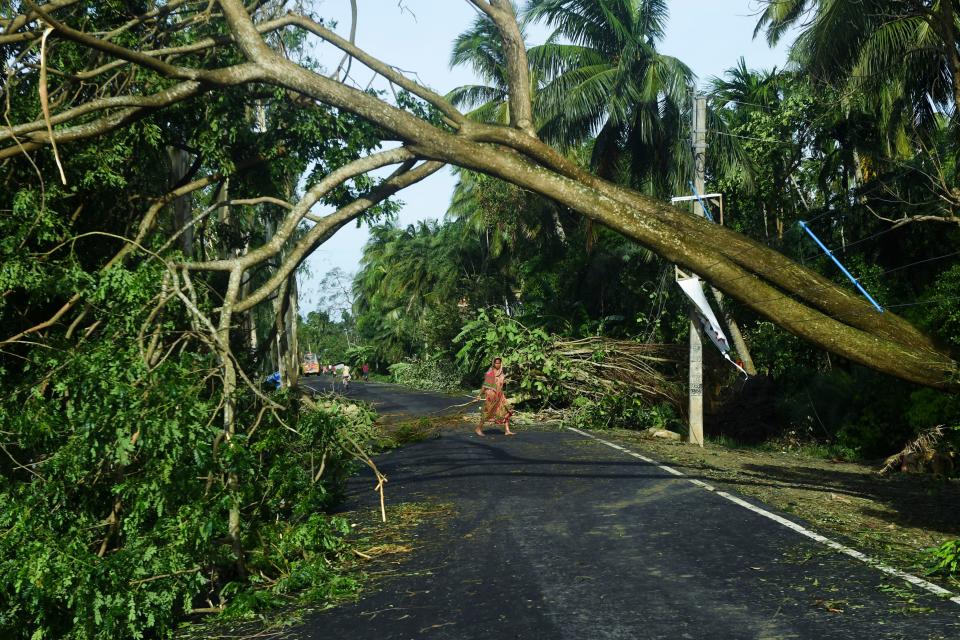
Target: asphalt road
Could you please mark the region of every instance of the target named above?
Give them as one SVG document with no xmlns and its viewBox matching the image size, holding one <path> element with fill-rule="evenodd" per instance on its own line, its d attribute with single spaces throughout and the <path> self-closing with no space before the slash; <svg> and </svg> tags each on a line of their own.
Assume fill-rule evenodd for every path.
<svg viewBox="0 0 960 640">
<path fill-rule="evenodd" d="M 322 375 L 300 378 L 300 385 L 318 393 L 326 393 L 335 392 L 355 400 L 371 403 L 376 407 L 381 418 L 387 422 L 397 419 L 408 419 L 412 417 L 431 417 L 451 414 L 463 411 L 465 407 L 459 406 L 471 399 L 467 396 L 420 392 L 391 384 L 353 380 L 345 391 L 338 376 L 326 376 Z"/>
<path fill-rule="evenodd" d="M 311 617 L 297 633 L 304 639 L 584 639 L 901 639 L 960 639 L 960 607 L 919 590 L 848 557 L 836 553 L 776 523 L 643 462 L 572 432 L 527 432 L 510 439 L 489 428 L 483 439 L 465 429 L 386 454 L 377 461 L 389 478 L 388 503 L 427 501 L 453 504 L 456 513 L 440 528 L 418 531 L 419 546 L 403 566 L 403 575 L 386 581 L 357 601 Z M 355 386 L 355 394 L 396 413 L 444 410 L 463 399 L 401 391 L 386 385 Z M 368 477 L 361 477 L 351 500 L 357 505 L 375 504 Z"/>
</svg>

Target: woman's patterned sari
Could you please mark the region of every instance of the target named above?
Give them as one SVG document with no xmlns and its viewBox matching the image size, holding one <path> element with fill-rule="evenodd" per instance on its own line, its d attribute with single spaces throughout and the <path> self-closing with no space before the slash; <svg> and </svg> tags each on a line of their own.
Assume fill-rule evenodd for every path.
<svg viewBox="0 0 960 640">
<path fill-rule="evenodd" d="M 484 419 L 493 421 L 497 424 L 505 424 L 513 413 L 504 393 L 505 377 L 502 369 L 498 370 L 491 369 L 485 374 L 483 383 L 484 401 Z"/>
</svg>

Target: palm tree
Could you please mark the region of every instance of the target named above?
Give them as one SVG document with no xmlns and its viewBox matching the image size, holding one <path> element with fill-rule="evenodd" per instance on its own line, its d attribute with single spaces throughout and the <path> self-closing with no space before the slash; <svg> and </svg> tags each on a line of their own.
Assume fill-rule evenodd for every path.
<svg viewBox="0 0 960 640">
<path fill-rule="evenodd" d="M 755 109 L 770 109 L 779 105 L 783 96 L 784 76 L 775 67 L 770 71 L 763 70 L 759 71 L 748 69 L 745 60 L 742 56 L 735 67 L 727 69 L 722 77 L 715 77 L 710 80 L 710 95 L 715 109 L 730 108 L 741 113 L 753 111 Z"/>
<path fill-rule="evenodd" d="M 402 229 L 389 224 L 373 227 L 361 261 L 361 268 L 354 280 L 355 312 L 362 335 L 379 348 L 378 359 L 393 362 L 420 351 L 424 344 L 428 311 L 458 299 L 460 280 L 458 253 L 436 221 L 422 221 Z"/>
<path fill-rule="evenodd" d="M 791 49 L 791 60 L 818 82 L 824 82 L 843 92 L 846 104 L 869 113 L 875 112 L 890 154 L 910 155 L 912 129 L 928 133 L 938 127 L 939 114 L 955 109 L 960 102 L 960 13 L 953 0 L 861 0 L 855 3 L 844 0 L 764 0 L 767 5 L 758 22 L 755 33 L 766 30 L 767 40 L 774 44 L 803 19 L 805 24 Z"/>
<path fill-rule="evenodd" d="M 555 29 L 546 43 L 529 50 L 530 63 L 541 73 L 545 81 L 535 104 L 541 115 L 540 133 L 546 140 L 568 148 L 590 145 L 590 164 L 602 178 L 623 180 L 652 194 L 665 196 L 684 188 L 690 172 L 690 156 L 686 135 L 686 119 L 683 115 L 690 101 L 694 76 L 688 67 L 676 58 L 658 53 L 656 43 L 663 38 L 668 12 L 665 0 L 531 0 L 524 15 L 527 22 L 542 22 Z M 629 159 L 629 170 L 622 164 Z"/>
</svg>

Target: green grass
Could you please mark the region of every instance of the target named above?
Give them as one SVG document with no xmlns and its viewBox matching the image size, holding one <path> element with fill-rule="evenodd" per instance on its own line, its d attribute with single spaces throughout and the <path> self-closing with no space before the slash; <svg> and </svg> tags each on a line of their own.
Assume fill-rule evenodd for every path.
<svg viewBox="0 0 960 640">
<path fill-rule="evenodd" d="M 705 439 L 708 444 L 733 450 L 753 451 L 794 454 L 798 457 L 848 462 L 864 462 L 863 458 L 853 449 L 839 444 L 811 441 L 805 442 L 786 439 L 778 439 L 770 440 L 759 443 L 744 443 L 723 435 L 717 436 L 707 436 Z"/>
</svg>

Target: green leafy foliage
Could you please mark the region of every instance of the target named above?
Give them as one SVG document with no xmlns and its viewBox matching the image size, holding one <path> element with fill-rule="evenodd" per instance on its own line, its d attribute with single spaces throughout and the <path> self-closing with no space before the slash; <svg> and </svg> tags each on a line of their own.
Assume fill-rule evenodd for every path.
<svg viewBox="0 0 960 640">
<path fill-rule="evenodd" d="M 550 354 L 551 336 L 541 328 L 528 329 L 499 309 L 479 310 L 476 318 L 465 324 L 456 340 L 464 345 L 457 354 L 458 360 L 476 376 L 486 370 L 497 356 L 501 359 L 509 381 L 515 384 L 526 397 L 534 397 L 546 404 L 564 404 L 570 399 L 560 383 L 571 375 L 561 360 Z"/>
<path fill-rule="evenodd" d="M 616 428 L 638 430 L 651 429 L 662 429 L 685 433 L 686 426 L 675 408 L 666 402 L 652 405 L 643 399 L 626 394 L 606 395 L 598 400 L 579 397 L 573 401 L 573 410 L 570 420 L 574 426 L 583 429 L 612 429 Z"/>
<path fill-rule="evenodd" d="M 348 339 L 349 323 L 349 317 L 338 322 L 331 319 L 328 313 L 321 311 L 312 311 L 304 318 L 300 318 L 300 344 L 305 352 L 310 351 L 316 354 L 321 364 L 335 364 L 343 361 L 350 348 Z"/>
<path fill-rule="evenodd" d="M 954 265 L 939 277 L 929 294 L 930 299 L 936 302 L 931 306 L 926 321 L 931 329 L 944 340 L 956 347 L 960 347 L 960 304 L 957 304 L 960 299 L 960 265 Z"/>
<path fill-rule="evenodd" d="M 256 427 L 225 442 L 215 421 L 217 405 L 206 375 L 213 363 L 187 351 L 148 371 L 136 349 L 113 341 L 98 341 L 63 355 L 42 354 L 20 369 L 17 381 L 7 374 L 1 381 L 11 392 L 0 405 L 0 420 L 4 424 L 5 456 L 0 477 L 0 525 L 5 533 L 0 539 L 0 629 L 5 637 L 94 638 L 168 636 L 180 616 L 210 599 L 237 616 L 303 592 L 324 597 L 352 588 L 323 558 L 340 550 L 346 526 L 341 519 L 327 515 L 352 467 L 344 450 L 343 433 L 362 443 L 371 436 L 372 414 L 358 407 L 330 404 L 317 411 L 299 410 L 282 396 L 276 398 L 289 407 L 282 422 L 276 413 L 258 416 L 250 392 L 240 393 L 241 419 Z M 225 539 L 227 532 L 226 506 L 235 499 L 242 503 L 244 570 L 258 579 L 243 580 Z M 226 488 L 220 479 L 231 472 L 241 480 L 235 489 Z M 321 478 L 314 479 L 322 458 L 325 469 Z M 127 281 L 122 290 L 137 291 Z"/>
<path fill-rule="evenodd" d="M 218 259 L 264 244 L 277 229 L 280 207 L 241 205 L 197 221 L 188 238 L 167 242 L 182 222 L 169 205 L 148 225 L 143 212 L 174 185 L 203 177 L 211 182 L 180 204 L 196 215 L 224 196 L 295 199 L 297 190 L 379 146 L 384 133 L 357 116 L 292 98 L 288 90 L 256 84 L 231 88 L 209 84 L 201 98 L 138 114 L 134 122 L 69 145 L 66 187 L 46 146 L 5 159 L 0 240 L 0 429 L 0 636 L 18 638 L 168 637 L 182 615 L 199 607 L 239 618 L 292 599 L 333 597 L 356 588 L 326 561 L 342 550 L 346 522 L 329 514 L 352 467 L 346 450 L 371 438 L 372 415 L 364 408 L 330 401 L 308 411 L 292 393 L 270 395 L 243 380 L 224 397 L 226 362 L 178 299 L 163 303 L 172 266 L 184 259 Z M 851 2 L 770 2 L 762 20 L 774 40 L 811 8 L 811 19 L 793 52 L 798 72 L 753 72 L 742 63 L 714 84 L 709 124 L 708 189 L 725 193 L 726 224 L 849 286 L 795 225 L 806 218 L 875 296 L 949 345 L 960 346 L 960 267 L 956 266 L 958 186 L 957 86 L 942 70 L 947 30 L 930 29 L 901 2 L 871 0 L 872 12 Z M 320 313 L 304 319 L 301 338 L 328 360 L 367 358 L 408 385 L 439 389 L 476 379 L 494 356 L 503 356 L 517 401 L 571 407 L 581 426 L 679 427 L 674 392 L 658 378 L 643 392 L 624 392 L 621 379 L 598 376 L 597 369 L 621 367 L 609 341 L 681 343 L 686 337 L 687 307 L 670 282 L 671 267 L 610 230 L 583 223 L 578 214 L 495 178 L 463 171 L 447 221 L 399 228 L 390 223 L 399 205 L 387 200 L 364 215 L 376 225 L 352 290 L 357 302 L 339 321 Z M 686 129 L 690 71 L 679 61 L 656 51 L 668 15 L 664 2 L 532 1 L 529 16 L 556 29 L 555 37 L 531 51 L 536 127 L 574 161 L 606 178 L 664 198 L 686 190 L 690 159 Z M 864 456 L 884 455 L 932 424 L 956 425 L 960 414 L 957 398 L 895 382 L 812 349 L 745 307 L 732 306 L 763 373 L 772 380 L 778 425 L 787 434 L 823 434 L 833 450 Z M 182 22 L 193 6 L 108 1 L 59 6 L 60 19 L 134 50 L 174 48 L 227 35 L 219 18 Z M 104 63 L 103 53 L 54 35 L 46 57 L 56 113 L 105 95 L 148 96 L 174 84 L 145 66 L 123 64 L 90 83 L 77 74 Z M 503 58 L 490 21 L 482 17 L 458 44 L 454 62 L 471 64 L 489 85 L 457 90 L 453 100 L 479 107 L 474 117 L 503 121 L 507 115 Z M 37 42 L 9 41 L 5 111 L 10 123 L 31 123 L 40 111 Z M 236 322 L 226 336 L 238 365 L 249 371 L 273 372 L 279 333 L 267 308 L 272 300 Z M 200 69 L 241 64 L 243 54 L 231 45 L 178 53 L 175 63 Z M 194 279 L 193 303 L 211 315 L 225 297 L 226 277 L 210 273 Z M 377 185 L 377 178 L 360 176 L 328 192 L 322 204 L 337 208 Z M 311 68 L 302 30 L 271 33 L 268 42 Z M 957 541 L 932 551 L 933 571 L 957 575 Z M 402 91 L 396 103 L 411 114 L 439 125 L 437 110 Z M 106 263 L 143 230 L 137 251 L 109 269 Z M 245 274 L 244 288 L 265 283 L 275 264 Z M 186 175 L 172 167 L 172 152 L 187 153 Z M 144 25 L 129 20 L 152 7 L 161 9 Z M 106 112 L 96 112 L 71 122 L 84 128 Z M 902 217 L 933 214 L 933 225 Z"/>
<path fill-rule="evenodd" d="M 296 199 L 296 187 L 309 169 L 321 176 L 379 146 L 379 131 L 365 121 L 317 104 L 305 110 L 283 89 L 251 85 L 213 90 L 196 99 L 139 114 L 133 122 L 87 140 L 74 140 L 62 158 L 68 184 L 62 186 L 48 146 L 5 161 L 0 221 L 0 409 L 0 638 L 169 638 L 180 621 L 196 608 L 242 617 L 278 603 L 333 597 L 357 588 L 330 561 L 344 549 L 345 521 L 330 514 L 352 469 L 352 451 L 370 441 L 373 416 L 367 409 L 335 402 L 308 411 L 292 393 L 267 394 L 254 383 L 257 371 L 275 371 L 273 322 L 266 304 L 250 311 L 227 336 L 237 364 L 252 373 L 224 398 L 224 362 L 180 297 L 168 298 L 173 263 L 229 257 L 264 243 L 276 231 L 281 209 L 274 205 L 238 205 L 202 215 L 220 197 Z M 111 42 L 137 50 L 180 46 L 226 35 L 222 20 L 182 20 L 204 8 L 191 2 L 171 12 L 164 3 L 103 2 L 63 7 L 56 17 L 85 31 L 111 35 Z M 114 92 L 139 98 L 171 86 L 173 82 L 137 65 L 123 64 L 87 83 L 73 76 L 107 61 L 88 47 L 53 36 L 46 52 L 54 114 Z M 36 42 L 26 41 L 7 52 L 35 70 L 13 73 L 4 86 L 9 121 L 32 122 L 39 112 Z M 212 316 L 228 285 L 218 274 L 195 274 L 188 291 L 199 312 Z M 202 69 L 244 61 L 233 46 L 180 54 L 178 63 Z M 145 212 L 173 187 L 204 178 L 210 183 L 146 219 Z M 373 185 L 359 179 L 330 194 L 324 204 L 337 205 Z M 293 57 L 301 54 L 302 37 L 291 30 L 273 35 Z M 255 288 L 273 274 L 276 264 L 245 274 L 244 287 Z M 95 111 L 72 122 L 82 128 L 111 111 Z M 180 213 L 197 217 L 189 232 L 171 239 L 184 222 Z M 148 35 L 134 17 L 154 9 Z M 231 539 L 230 510 L 239 515 L 238 540 Z M 385 203 L 369 215 L 389 214 L 395 204 Z M 234 422 L 225 428 L 225 405 L 229 399 Z M 187 158 L 179 171 L 171 157 L 178 152 Z M 124 258 L 111 261 L 125 247 L 136 249 Z"/>
<path fill-rule="evenodd" d="M 426 359 L 422 360 L 411 360 L 392 364 L 388 368 L 392 382 L 413 388 L 430 391 L 451 392 L 459 391 L 462 387 L 461 380 L 461 372 L 448 362 L 440 359 Z"/>
<path fill-rule="evenodd" d="M 942 575 L 954 577 L 960 576 L 960 539 L 943 541 L 942 545 L 926 550 L 929 558 L 928 571 L 928 575 Z"/>
<path fill-rule="evenodd" d="M 494 358 L 501 358 L 508 381 L 514 385 L 517 402 L 532 402 L 539 406 L 574 406 L 577 422 L 583 426 L 643 428 L 676 423 L 676 414 L 671 406 L 676 404 L 675 387 L 656 367 L 666 365 L 668 360 L 653 355 L 657 349 L 631 341 L 615 341 L 596 338 L 577 340 L 568 340 L 539 328 L 529 328 L 499 309 L 478 311 L 477 317 L 466 324 L 456 340 L 464 344 L 457 356 L 463 366 L 478 376 Z"/>
</svg>

